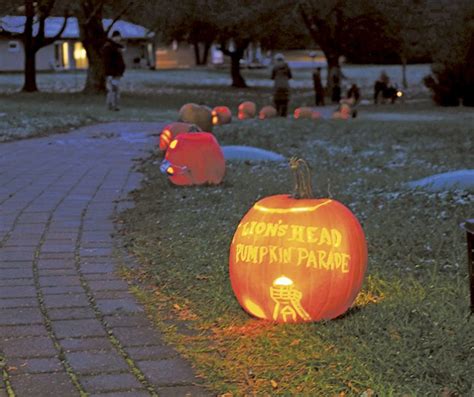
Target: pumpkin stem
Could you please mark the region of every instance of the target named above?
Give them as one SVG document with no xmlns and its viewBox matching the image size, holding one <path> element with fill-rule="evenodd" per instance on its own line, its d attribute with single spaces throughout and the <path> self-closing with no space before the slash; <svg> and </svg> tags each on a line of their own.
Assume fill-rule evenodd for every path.
<svg viewBox="0 0 474 397">
<path fill-rule="evenodd" d="M 289 162 L 290 168 L 292 170 L 294 178 L 294 186 L 293 197 L 297 199 L 302 199 L 313 198 L 313 195 L 311 181 L 311 174 L 309 166 L 307 162 L 303 159 L 295 157 L 292 157 Z"/>
</svg>

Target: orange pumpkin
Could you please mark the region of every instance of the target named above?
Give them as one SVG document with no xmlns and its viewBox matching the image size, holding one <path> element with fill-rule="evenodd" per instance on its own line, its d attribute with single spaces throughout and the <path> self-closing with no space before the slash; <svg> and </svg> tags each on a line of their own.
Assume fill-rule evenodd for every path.
<svg viewBox="0 0 474 397">
<path fill-rule="evenodd" d="M 170 144 L 160 168 L 162 172 L 168 175 L 171 182 L 177 185 L 188 185 L 219 184 L 223 179 L 225 172 L 225 162 L 222 150 L 213 134 L 204 132 L 178 134 Z"/>
<path fill-rule="evenodd" d="M 269 118 L 277 117 L 277 111 L 273 106 L 267 105 L 262 108 L 259 113 L 259 119 L 263 120 Z"/>
<path fill-rule="evenodd" d="M 352 113 L 350 105 L 346 103 L 341 103 L 340 106 L 339 110 L 333 113 L 332 117 L 333 119 L 337 119 L 348 120 L 351 116 Z"/>
<path fill-rule="evenodd" d="M 157 141 L 157 145 L 161 151 L 165 151 L 168 148 L 169 144 L 177 134 L 181 133 L 194 132 L 198 132 L 202 130 L 199 127 L 193 124 L 186 123 L 180 122 L 173 122 L 168 124 L 163 128 Z"/>
<path fill-rule="evenodd" d="M 212 121 L 213 125 L 221 125 L 230 123 L 232 118 L 232 114 L 230 110 L 227 106 L 218 106 L 213 109 L 211 114 L 212 116 Z"/>
<path fill-rule="evenodd" d="M 266 197 L 255 203 L 242 219 L 234 235 L 230 248 L 229 271 L 232 288 L 241 306 L 249 313 L 259 318 L 279 322 L 304 322 L 335 318 L 344 313 L 352 304 L 362 285 L 367 264 L 367 247 L 364 233 L 357 219 L 347 207 L 335 200 L 326 198 L 320 199 L 311 198 L 307 166 L 300 160 L 291 159 L 291 165 L 296 175 L 297 191 L 296 196 L 278 195 Z"/>
<path fill-rule="evenodd" d="M 180 108 L 179 113 L 179 117 L 178 121 L 187 123 L 194 124 L 200 127 L 203 131 L 212 132 L 212 126 L 213 128 L 211 110 L 209 107 L 203 105 L 199 105 L 192 103 L 187 103 Z"/>
<path fill-rule="evenodd" d="M 310 107 L 300 107 L 294 110 L 294 118 L 297 119 L 313 119 L 313 120 L 321 118 L 321 114 Z"/>
<path fill-rule="evenodd" d="M 240 104 L 238 108 L 238 119 L 241 120 L 253 118 L 256 116 L 256 104 L 253 102 L 249 101 L 245 101 Z"/>
</svg>

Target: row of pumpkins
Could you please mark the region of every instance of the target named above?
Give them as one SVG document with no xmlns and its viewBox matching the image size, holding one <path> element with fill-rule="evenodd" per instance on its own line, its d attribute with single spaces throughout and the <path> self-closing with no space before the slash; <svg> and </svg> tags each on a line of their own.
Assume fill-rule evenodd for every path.
<svg viewBox="0 0 474 397">
<path fill-rule="evenodd" d="M 335 200 L 313 198 L 308 164 L 302 159 L 290 159 L 290 166 L 296 180 L 295 195 L 282 194 L 265 197 L 254 204 L 240 221 L 231 242 L 229 258 L 229 276 L 234 293 L 241 306 L 250 314 L 258 318 L 281 323 L 318 321 L 336 318 L 346 312 L 354 301 L 362 285 L 367 265 L 367 246 L 363 230 L 357 219 L 347 207 Z M 221 149 L 215 137 L 210 131 L 213 125 L 231 122 L 231 111 L 226 107 L 218 107 L 211 110 L 195 104 L 187 104 L 180 109 L 180 121 L 169 124 L 163 128 L 157 143 L 161 151 L 165 153 L 160 169 L 168 175 L 171 182 L 177 185 L 219 184 L 225 175 L 225 160 Z M 255 105 L 250 102 L 243 102 L 239 107 L 238 119 L 256 117 Z M 259 117 L 264 119 L 274 112 L 267 107 L 260 110 Z M 302 110 L 294 116 L 316 118 L 314 114 Z M 206 124 L 210 116 L 212 124 Z"/>
<path fill-rule="evenodd" d="M 160 150 L 167 153 L 161 168 L 164 173 L 168 174 L 172 183 L 179 185 L 220 184 L 225 173 L 225 161 L 220 147 L 212 133 L 213 126 L 228 124 L 232 119 L 232 111 L 226 106 L 218 106 L 213 109 L 203 105 L 189 103 L 182 106 L 179 112 L 179 121 L 166 125 L 161 132 L 158 144 Z M 245 101 L 238 106 L 238 119 L 243 120 L 255 118 L 257 114 L 257 107 L 255 103 L 250 101 Z M 294 110 L 294 119 L 321 119 L 321 114 L 310 107 L 300 107 Z M 349 103 L 341 103 L 339 110 L 333 113 L 333 118 L 342 119 L 348 119 L 351 114 L 351 108 Z M 270 118 L 277 117 L 277 110 L 272 106 L 264 106 L 258 113 L 258 118 L 262 120 Z"/>
<path fill-rule="evenodd" d="M 180 120 L 193 123 L 198 125 L 205 131 L 212 131 L 213 126 L 227 124 L 231 122 L 232 118 L 232 111 L 226 106 L 217 106 L 212 109 L 206 106 L 192 103 L 187 103 L 179 110 Z M 238 112 L 237 116 L 239 120 L 253 119 L 257 117 L 261 120 L 278 117 L 277 111 L 273 106 L 269 105 L 263 106 L 257 114 L 257 107 L 255 103 L 250 101 L 244 101 L 238 107 Z M 319 119 L 323 116 L 313 108 L 304 106 L 296 108 L 293 115 L 295 119 Z M 350 119 L 352 101 L 346 99 L 341 101 L 339 108 L 332 115 L 332 119 Z"/>
</svg>

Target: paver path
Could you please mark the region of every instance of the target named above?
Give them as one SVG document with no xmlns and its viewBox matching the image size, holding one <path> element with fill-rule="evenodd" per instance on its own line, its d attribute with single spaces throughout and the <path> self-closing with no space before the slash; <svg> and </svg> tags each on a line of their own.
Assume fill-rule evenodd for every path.
<svg viewBox="0 0 474 397">
<path fill-rule="evenodd" d="M 140 175 L 132 171 L 133 160 L 151 149 L 151 134 L 160 130 L 160 125 L 151 123 L 110 123 L 81 129 L 67 134 L 0 144 L 0 397 L 12 391 L 19 397 L 120 396 L 138 397 L 151 395 L 178 396 L 202 396 L 207 394 L 199 385 L 189 364 L 178 356 L 172 348 L 164 344 L 158 331 L 150 326 L 141 308 L 128 292 L 127 284 L 114 274 L 116 264 L 112 253 L 114 244 L 112 216 L 124 203 L 116 200 L 123 199 L 130 190 L 138 186 Z"/>
</svg>

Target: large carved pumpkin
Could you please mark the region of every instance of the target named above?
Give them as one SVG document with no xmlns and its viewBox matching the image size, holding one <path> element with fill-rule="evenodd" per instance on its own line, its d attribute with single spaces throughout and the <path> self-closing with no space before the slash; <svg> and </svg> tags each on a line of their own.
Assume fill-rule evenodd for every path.
<svg viewBox="0 0 474 397">
<path fill-rule="evenodd" d="M 199 127 L 193 124 L 186 123 L 180 122 L 173 122 L 168 124 L 163 128 L 157 141 L 157 145 L 161 151 L 166 151 L 170 143 L 174 138 L 177 134 L 181 133 L 194 132 L 198 132 L 202 130 Z"/>
<path fill-rule="evenodd" d="M 344 313 L 352 304 L 362 285 L 367 264 L 367 247 L 363 231 L 357 219 L 347 207 L 335 200 L 326 198 L 321 199 L 309 198 L 311 191 L 302 161 L 293 159 L 291 163 L 296 175 L 297 187 L 295 196 L 281 194 L 263 198 L 255 204 L 242 219 L 235 233 L 230 247 L 229 270 L 232 288 L 241 306 L 249 313 L 259 318 L 279 322 L 304 322 L 335 318 Z"/>
<path fill-rule="evenodd" d="M 216 106 L 212 111 L 212 121 L 213 125 L 221 125 L 230 123 L 232 118 L 232 114 L 230 110 L 227 106 Z"/>
<path fill-rule="evenodd" d="M 225 172 L 225 162 L 222 150 L 213 134 L 202 132 L 192 133 L 178 134 L 172 142 L 170 143 L 164 159 L 161 164 L 161 171 L 169 176 L 170 181 L 175 185 L 183 185 L 219 184 L 223 179 Z"/>
<path fill-rule="evenodd" d="M 194 124 L 200 127 L 202 131 L 212 132 L 212 126 L 213 128 L 211 110 L 209 107 L 192 103 L 184 104 L 179 111 L 179 117 L 178 121 L 187 123 Z"/>
<path fill-rule="evenodd" d="M 315 110 L 310 107 L 300 107 L 294 110 L 294 118 L 297 119 L 313 119 L 313 120 L 321 118 L 321 114 L 317 111 Z"/>
<path fill-rule="evenodd" d="M 239 120 L 243 120 L 253 118 L 256 116 L 256 104 L 253 102 L 249 101 L 245 101 L 240 104 L 238 108 L 238 118 Z"/>
<path fill-rule="evenodd" d="M 272 106 L 268 105 L 263 107 L 262 108 L 259 113 L 259 116 L 258 116 L 260 120 L 277 117 L 277 110 Z"/>
</svg>

